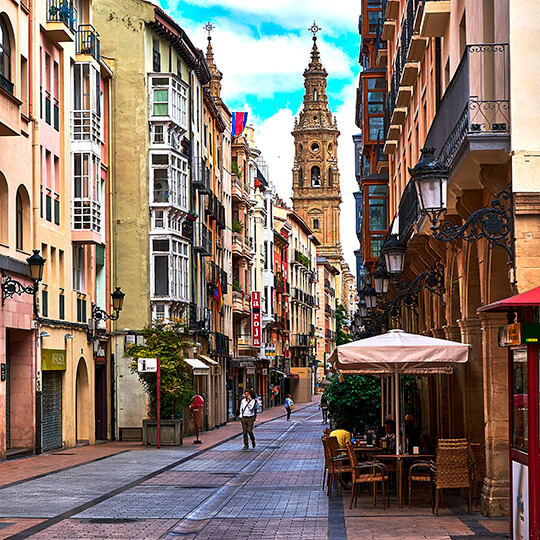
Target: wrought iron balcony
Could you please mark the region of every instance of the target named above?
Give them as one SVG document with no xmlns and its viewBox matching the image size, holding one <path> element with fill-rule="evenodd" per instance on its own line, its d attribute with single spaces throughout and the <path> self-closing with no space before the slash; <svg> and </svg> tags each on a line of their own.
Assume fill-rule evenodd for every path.
<svg viewBox="0 0 540 540">
<path fill-rule="evenodd" d="M 47 5 L 46 22 L 62 22 L 73 34 L 75 31 L 75 24 L 77 17 L 77 10 L 72 0 L 47 0 Z"/>
<path fill-rule="evenodd" d="M 290 337 L 290 347 L 311 347 L 311 340 L 309 335 L 307 334 L 302 334 L 298 333 L 300 334 L 292 334 Z"/>
<path fill-rule="evenodd" d="M 229 337 L 226 335 L 215 331 L 214 335 L 215 353 L 222 356 L 230 356 L 229 349 Z"/>
<path fill-rule="evenodd" d="M 79 25 L 77 30 L 76 47 L 76 53 L 82 55 L 91 55 L 97 62 L 100 58 L 100 44 L 99 35 L 92 25 Z"/>
<path fill-rule="evenodd" d="M 211 233 L 204 224 L 199 222 L 195 224 L 194 231 L 194 240 L 193 247 L 194 251 L 199 252 L 203 256 L 212 256 L 212 235 Z"/>
<path fill-rule="evenodd" d="M 202 193 L 211 193 L 210 182 L 210 168 L 207 166 L 205 161 L 201 159 L 197 160 L 194 160 L 194 165 L 191 169 L 191 183 L 192 187 L 198 190 Z"/>
<path fill-rule="evenodd" d="M 510 117 L 509 84 L 509 55 L 508 44 L 472 44 L 467 47 L 462 59 L 444 95 L 428 134 L 425 146 L 440 149 L 438 159 L 449 167 L 462 146 L 467 143 L 469 150 L 485 149 L 509 151 Z"/>
</svg>

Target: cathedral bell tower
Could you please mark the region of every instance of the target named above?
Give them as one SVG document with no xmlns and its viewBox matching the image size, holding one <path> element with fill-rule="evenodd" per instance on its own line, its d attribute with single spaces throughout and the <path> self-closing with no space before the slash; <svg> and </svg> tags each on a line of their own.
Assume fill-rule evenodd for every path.
<svg viewBox="0 0 540 540">
<path fill-rule="evenodd" d="M 340 239 L 340 205 L 341 201 L 340 182 L 337 158 L 337 139 L 340 133 L 328 105 L 326 90 L 326 81 L 327 73 L 320 61 L 316 34 L 318 27 L 314 24 L 311 30 L 314 33 L 310 64 L 303 74 L 305 91 L 303 108 L 295 122 L 293 133 L 295 147 L 295 154 L 293 172 L 293 209 L 310 227 L 321 244 L 317 249 L 317 255 L 327 258 L 329 262 L 339 268 L 343 257 Z"/>
</svg>

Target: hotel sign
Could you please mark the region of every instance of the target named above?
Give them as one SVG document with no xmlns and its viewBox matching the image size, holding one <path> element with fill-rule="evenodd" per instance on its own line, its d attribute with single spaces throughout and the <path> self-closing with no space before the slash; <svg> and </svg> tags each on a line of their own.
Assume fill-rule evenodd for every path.
<svg viewBox="0 0 540 540">
<path fill-rule="evenodd" d="M 262 343 L 261 318 L 261 303 L 261 293 L 253 291 L 252 294 L 252 300 L 251 304 L 252 308 L 252 347 L 261 347 Z"/>
<path fill-rule="evenodd" d="M 42 349 L 41 354 L 41 368 L 43 371 L 60 370 L 66 370 L 66 354 L 65 350 L 61 349 Z"/>
</svg>

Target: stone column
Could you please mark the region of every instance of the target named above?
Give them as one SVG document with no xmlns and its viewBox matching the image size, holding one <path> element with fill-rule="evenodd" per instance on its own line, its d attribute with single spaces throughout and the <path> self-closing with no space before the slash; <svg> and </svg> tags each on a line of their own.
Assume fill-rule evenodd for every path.
<svg viewBox="0 0 540 540">
<path fill-rule="evenodd" d="M 478 315 L 481 323 L 482 339 L 484 386 L 483 390 L 484 396 L 485 449 L 486 453 L 487 471 L 482 494 L 482 514 L 491 517 L 509 515 L 510 488 L 509 483 L 509 450 L 508 371 L 508 362 L 507 349 L 498 346 L 498 328 L 508 323 L 505 314 L 495 313 L 483 313 Z"/>
<path fill-rule="evenodd" d="M 461 376 L 461 385 L 463 397 L 464 436 L 468 438 L 470 442 L 476 442 L 483 443 L 484 439 L 484 410 L 483 357 L 481 323 L 478 318 L 467 318 L 458 321 L 459 328 L 461 335 L 461 342 L 472 345 L 468 363 L 458 368 Z"/>
</svg>

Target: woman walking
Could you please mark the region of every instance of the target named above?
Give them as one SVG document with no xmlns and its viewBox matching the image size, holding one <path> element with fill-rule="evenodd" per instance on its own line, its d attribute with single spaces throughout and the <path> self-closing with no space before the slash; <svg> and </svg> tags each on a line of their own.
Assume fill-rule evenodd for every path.
<svg viewBox="0 0 540 540">
<path fill-rule="evenodd" d="M 287 421 L 290 421 L 291 410 L 294 408 L 294 403 L 291 397 L 291 394 L 287 394 L 285 401 L 285 408 L 287 412 Z"/>
</svg>

